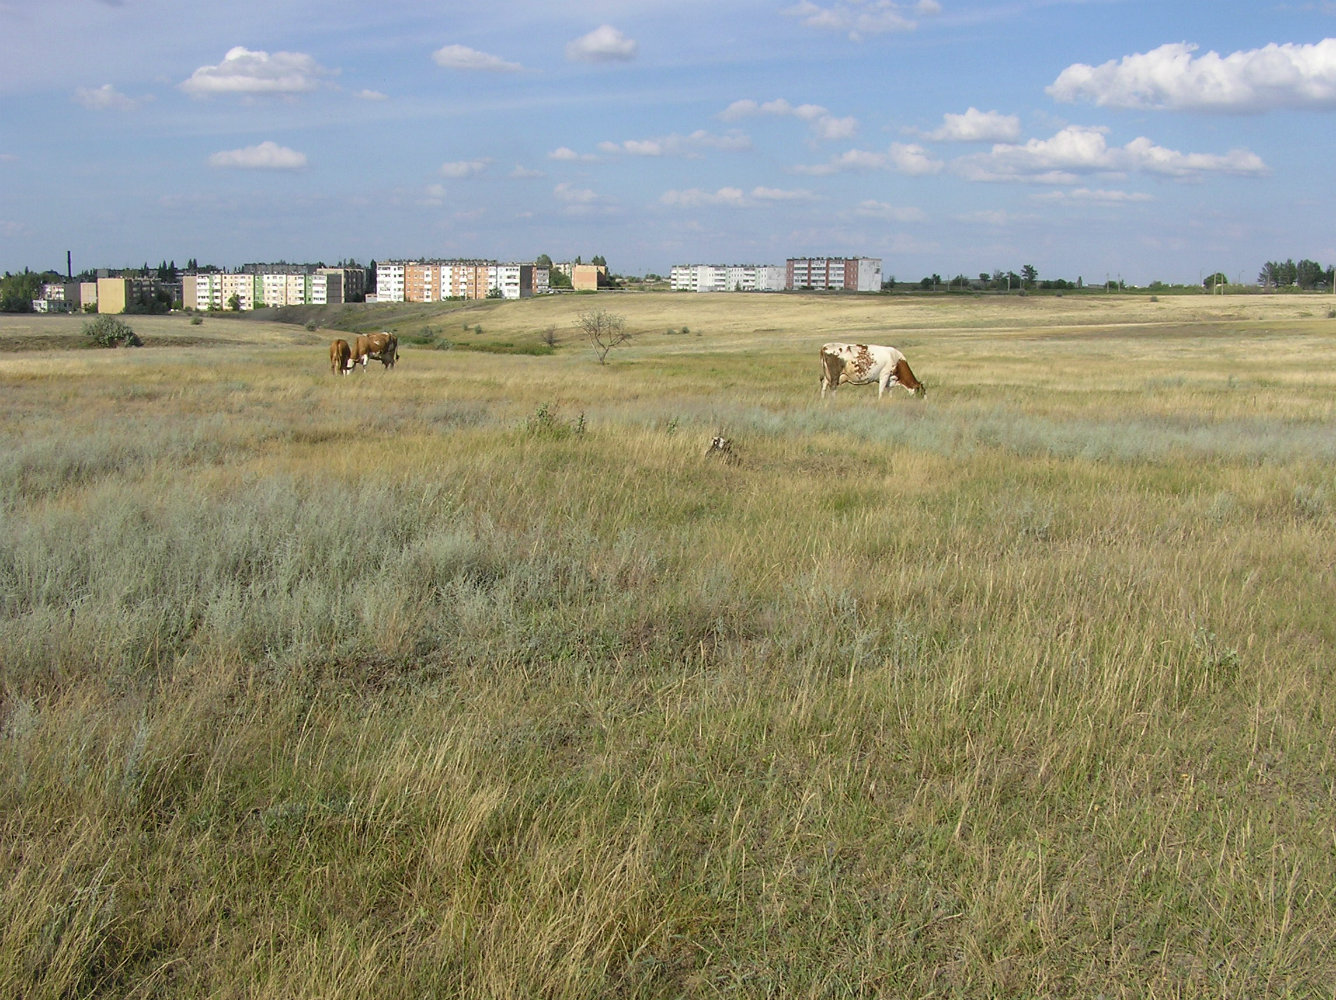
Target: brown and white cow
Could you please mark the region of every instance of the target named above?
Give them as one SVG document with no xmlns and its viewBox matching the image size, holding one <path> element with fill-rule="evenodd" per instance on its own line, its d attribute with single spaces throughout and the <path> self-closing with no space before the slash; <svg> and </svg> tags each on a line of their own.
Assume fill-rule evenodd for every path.
<svg viewBox="0 0 1336 1000">
<path fill-rule="evenodd" d="M 346 374 L 352 369 L 351 356 L 351 348 L 348 342 L 342 339 L 334 339 L 330 345 L 330 356 L 331 372 L 335 374 Z"/>
<path fill-rule="evenodd" d="M 380 360 L 385 368 L 393 368 L 398 356 L 397 339 L 393 333 L 383 332 L 357 335 L 352 351 L 352 359 L 351 363 L 354 367 L 360 362 L 365 371 L 369 359 Z"/>
<path fill-rule="evenodd" d="M 828 389 L 833 394 L 841 383 L 857 385 L 877 383 L 879 399 L 890 387 L 898 386 L 919 397 L 926 396 L 926 388 L 913 374 L 903 354 L 894 347 L 833 342 L 822 345 L 820 351 L 821 369 L 821 393 L 824 398 Z"/>
</svg>

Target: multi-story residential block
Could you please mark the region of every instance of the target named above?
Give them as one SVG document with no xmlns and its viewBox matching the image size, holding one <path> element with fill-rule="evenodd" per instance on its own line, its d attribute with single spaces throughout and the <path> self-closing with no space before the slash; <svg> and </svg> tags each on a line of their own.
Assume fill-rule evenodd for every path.
<svg viewBox="0 0 1336 1000">
<path fill-rule="evenodd" d="M 786 289 L 842 290 L 864 292 L 880 291 L 881 285 L 881 258 L 789 258 L 786 263 Z"/>
<path fill-rule="evenodd" d="M 183 308 L 205 311 L 224 309 L 225 303 L 222 293 L 222 275 L 219 271 L 183 275 L 182 281 L 183 290 L 182 299 Z"/>
<path fill-rule="evenodd" d="M 158 280 L 153 277 L 119 277 L 99 276 L 97 280 L 97 290 L 96 299 L 98 313 L 124 313 L 130 304 L 152 302 L 158 290 Z"/>
<path fill-rule="evenodd" d="M 366 269 L 359 267 L 336 267 L 332 268 L 318 268 L 316 273 L 327 275 L 338 280 L 327 283 L 327 296 L 337 295 L 337 299 L 332 297 L 327 300 L 332 303 L 355 302 L 363 301 L 366 293 Z"/>
<path fill-rule="evenodd" d="M 777 265 L 674 265 L 670 273 L 670 288 L 674 291 L 707 292 L 738 291 L 783 291 L 785 286 L 785 269 Z"/>
<path fill-rule="evenodd" d="M 529 264 L 500 264 L 493 261 L 453 260 L 426 262 L 391 261 L 377 264 L 377 301 L 431 302 L 452 299 L 484 299 L 491 295 L 515 299 L 548 292 L 548 269 Z"/>
<path fill-rule="evenodd" d="M 41 286 L 39 298 L 32 300 L 33 312 L 74 312 L 80 308 L 80 283 L 74 282 L 65 283 L 48 283 Z"/>
<path fill-rule="evenodd" d="M 257 293 L 257 284 L 260 285 L 262 297 L 262 275 L 240 273 L 236 274 L 224 273 L 222 277 L 222 293 L 224 308 L 233 308 L 234 301 L 238 309 L 246 311 L 255 308 Z"/>
<path fill-rule="evenodd" d="M 376 291 L 377 301 L 384 302 L 400 302 L 405 301 L 406 266 L 405 262 L 378 262 L 376 270 Z"/>
</svg>

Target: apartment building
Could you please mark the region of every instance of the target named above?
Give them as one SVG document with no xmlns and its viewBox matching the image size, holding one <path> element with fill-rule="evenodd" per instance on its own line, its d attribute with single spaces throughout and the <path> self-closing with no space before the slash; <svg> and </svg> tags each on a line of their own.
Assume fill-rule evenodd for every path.
<svg viewBox="0 0 1336 1000">
<path fill-rule="evenodd" d="M 377 264 L 376 297 L 379 302 L 432 302 L 453 299 L 483 299 L 493 294 L 512 300 L 548 292 L 548 270 L 531 264 L 499 264 L 493 261 L 454 260 L 424 262 L 390 261 Z"/>
<path fill-rule="evenodd" d="M 777 265 L 674 265 L 670 272 L 670 288 L 674 291 L 705 292 L 746 291 L 783 291 L 785 287 L 785 268 Z"/>
<path fill-rule="evenodd" d="M 861 292 L 881 291 L 881 258 L 832 258 L 820 257 L 815 258 L 791 258 L 787 260 L 785 285 L 788 290 L 810 289 L 819 290 L 839 290 Z"/>
<path fill-rule="evenodd" d="M 124 313 L 131 303 L 151 302 L 157 294 L 159 283 L 155 277 L 107 277 L 99 276 L 97 280 L 97 289 L 95 298 L 98 313 Z"/>
<path fill-rule="evenodd" d="M 44 313 L 65 312 L 77 312 L 81 307 L 80 291 L 82 285 L 78 282 L 67 282 L 63 283 L 46 283 L 41 286 L 39 298 L 32 300 L 32 308 L 34 312 Z"/>
<path fill-rule="evenodd" d="M 293 305 L 313 305 L 336 304 L 344 301 L 344 269 L 326 269 L 313 274 L 301 272 L 253 272 L 229 273 L 215 272 L 184 275 L 181 284 L 181 300 L 183 307 L 202 311 L 231 309 L 235 298 L 237 307 L 242 310 Z"/>
</svg>

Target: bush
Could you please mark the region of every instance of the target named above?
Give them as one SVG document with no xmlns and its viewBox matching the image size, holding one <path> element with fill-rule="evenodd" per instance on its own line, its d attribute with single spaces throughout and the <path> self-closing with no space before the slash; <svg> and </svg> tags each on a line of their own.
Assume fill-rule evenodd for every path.
<svg viewBox="0 0 1336 1000">
<path fill-rule="evenodd" d="M 198 326 L 203 324 L 203 317 L 199 316 L 193 316 L 190 321 L 191 325 Z"/>
<path fill-rule="evenodd" d="M 95 319 L 90 321 L 83 326 L 83 333 L 92 339 L 95 344 L 100 347 L 142 346 L 142 341 L 129 325 L 111 315 L 100 315 Z"/>
</svg>

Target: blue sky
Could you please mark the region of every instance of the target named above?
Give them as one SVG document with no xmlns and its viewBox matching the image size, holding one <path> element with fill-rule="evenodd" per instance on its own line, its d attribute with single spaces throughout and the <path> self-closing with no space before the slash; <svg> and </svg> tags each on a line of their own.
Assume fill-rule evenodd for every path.
<svg viewBox="0 0 1336 1000">
<path fill-rule="evenodd" d="M 1172 0 L 727 0 L 417 3 L 131 0 L 0 1 L 0 271 L 50 268 L 119 267 L 191 258 L 228 267 L 248 262 L 475 256 L 509 261 L 603 255 L 617 274 L 665 273 L 676 263 L 781 263 L 791 255 L 877 256 L 898 280 L 1036 267 L 1041 277 L 1193 282 L 1216 270 L 1251 282 L 1267 259 L 1335 261 L 1336 2 L 1183 3 Z"/>
</svg>

